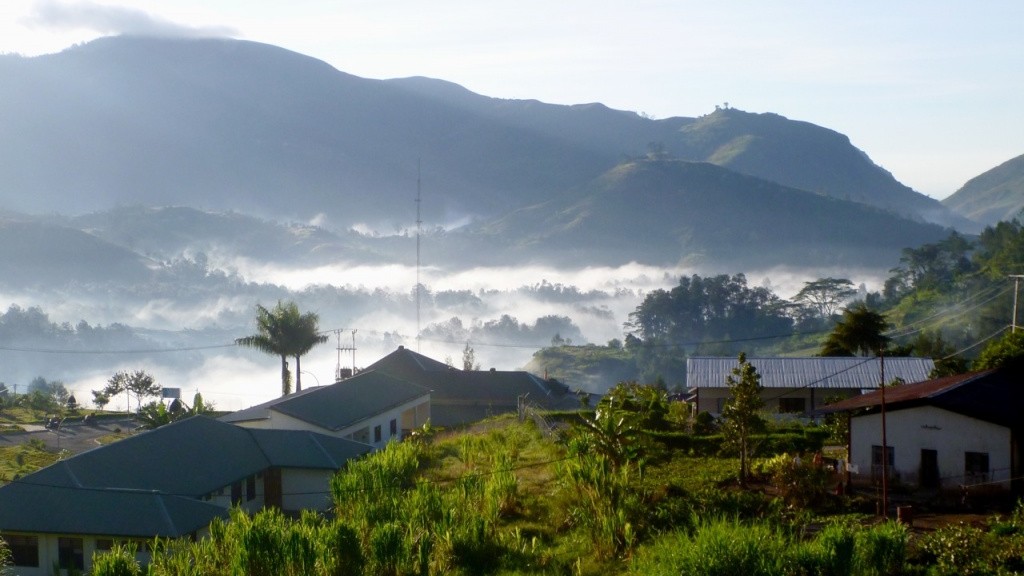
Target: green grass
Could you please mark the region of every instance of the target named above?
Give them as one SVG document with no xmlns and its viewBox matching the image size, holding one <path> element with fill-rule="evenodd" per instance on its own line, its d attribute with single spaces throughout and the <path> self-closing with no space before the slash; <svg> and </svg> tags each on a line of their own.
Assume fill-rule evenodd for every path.
<svg viewBox="0 0 1024 576">
<path fill-rule="evenodd" d="M 0 447 L 0 483 L 5 483 L 43 467 L 51 464 L 58 459 L 58 454 L 47 451 L 41 441 L 35 440 L 19 446 L 10 446 Z"/>
</svg>

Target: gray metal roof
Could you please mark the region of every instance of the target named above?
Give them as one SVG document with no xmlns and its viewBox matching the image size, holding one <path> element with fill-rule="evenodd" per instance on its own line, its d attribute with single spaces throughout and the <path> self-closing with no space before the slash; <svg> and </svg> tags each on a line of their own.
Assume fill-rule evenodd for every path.
<svg viewBox="0 0 1024 576">
<path fill-rule="evenodd" d="M 0 511 L 0 530 L 16 532 L 68 534 L 85 534 L 121 537 L 182 537 L 205 527 L 216 517 L 228 517 L 228 511 L 223 507 L 191 498 L 150 492 L 109 489 L 85 489 L 62 486 L 36 485 L 26 478 L 4 486 Z"/>
<path fill-rule="evenodd" d="M 269 468 L 288 468 L 338 470 L 347 460 L 372 451 L 370 445 L 307 431 L 247 429 L 201 416 L 196 416 L 82 453 L 54 464 L 0 488 L 0 530 L 34 532 L 154 536 L 187 534 L 207 524 L 224 510 L 198 498 Z"/>
<path fill-rule="evenodd" d="M 408 402 L 431 395 L 430 390 L 399 378 L 376 371 L 366 370 L 353 377 L 330 385 L 305 389 L 301 392 L 272 400 L 256 406 L 220 417 L 222 422 L 241 422 L 269 418 L 269 411 L 273 410 L 332 431 L 340 430 Z"/>
<path fill-rule="evenodd" d="M 880 380 L 880 359 L 876 357 L 809 357 L 793 358 L 771 357 L 747 357 L 748 361 L 756 368 L 761 377 L 761 385 L 766 388 L 867 389 L 878 387 Z M 737 357 L 692 357 L 687 359 L 687 382 L 689 388 L 725 388 L 727 378 L 738 365 Z M 888 383 L 897 377 L 908 383 L 926 381 L 935 365 L 931 358 L 905 357 L 886 357 L 884 361 L 885 379 Z"/>
<path fill-rule="evenodd" d="M 254 431 L 200 416 L 196 416 L 82 453 L 40 470 L 25 478 L 35 478 L 36 483 L 78 487 L 113 488 L 153 491 L 170 494 L 198 497 L 270 467 L 338 469 L 338 462 L 372 450 L 371 446 L 349 440 L 335 439 L 316 433 L 274 430 Z"/>
</svg>

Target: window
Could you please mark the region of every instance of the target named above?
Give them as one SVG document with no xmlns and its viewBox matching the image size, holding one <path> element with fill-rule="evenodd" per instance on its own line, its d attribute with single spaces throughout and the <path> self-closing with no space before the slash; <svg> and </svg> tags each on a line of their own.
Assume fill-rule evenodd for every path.
<svg viewBox="0 0 1024 576">
<path fill-rule="evenodd" d="M 965 479 L 969 482 L 981 482 L 988 481 L 989 471 L 989 454 L 978 452 L 965 452 Z"/>
<path fill-rule="evenodd" d="M 84 561 L 83 542 L 82 538 L 64 537 L 58 538 L 58 560 L 59 566 L 63 569 L 72 569 L 80 571 L 84 570 Z"/>
<path fill-rule="evenodd" d="M 382 438 L 382 430 L 381 425 L 376 425 L 374 428 L 374 442 L 377 443 L 381 442 Z"/>
<path fill-rule="evenodd" d="M 39 554 L 38 537 L 26 535 L 4 535 L 3 538 L 7 543 L 11 553 L 13 566 L 28 567 L 39 567 Z"/>
<path fill-rule="evenodd" d="M 872 481 L 881 481 L 883 468 L 882 447 L 878 445 L 872 445 L 871 460 L 872 466 L 871 475 Z M 885 467 L 887 468 L 889 478 L 894 478 L 894 448 L 891 446 L 886 446 L 886 456 Z"/>
<path fill-rule="evenodd" d="M 395 419 L 391 419 L 390 422 L 389 428 L 390 436 L 392 437 L 396 436 L 397 432 L 397 420 Z"/>
<path fill-rule="evenodd" d="M 779 413 L 802 413 L 806 412 L 806 398 L 779 398 Z"/>
<path fill-rule="evenodd" d="M 241 502 L 242 496 L 242 485 L 241 481 L 235 482 L 231 485 L 231 502 L 233 505 Z"/>
<path fill-rule="evenodd" d="M 256 496 L 256 475 L 250 475 L 246 480 L 246 501 L 252 501 Z"/>
<path fill-rule="evenodd" d="M 112 539 L 98 538 L 96 541 L 95 547 L 97 551 L 108 551 L 112 550 L 114 542 Z"/>
</svg>

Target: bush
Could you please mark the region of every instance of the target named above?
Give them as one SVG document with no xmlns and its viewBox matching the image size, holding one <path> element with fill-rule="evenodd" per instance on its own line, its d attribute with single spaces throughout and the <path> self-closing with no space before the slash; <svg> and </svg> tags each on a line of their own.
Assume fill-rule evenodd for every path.
<svg viewBox="0 0 1024 576">
<path fill-rule="evenodd" d="M 124 545 L 114 545 L 110 551 L 94 553 L 92 561 L 92 576 L 141 576 L 143 571 L 136 559 L 136 548 L 134 544 Z"/>
<path fill-rule="evenodd" d="M 867 576 L 887 576 L 901 574 L 904 569 L 908 532 L 904 525 L 890 521 L 859 532 L 857 536 L 856 548 L 857 548 L 856 574 Z"/>
<path fill-rule="evenodd" d="M 684 574 L 690 576 L 772 576 L 785 574 L 791 543 L 782 533 L 763 524 L 745 524 L 738 521 L 719 518 L 698 522 L 691 536 L 680 531 L 661 539 L 654 545 L 642 551 L 630 567 L 630 573 L 655 576 Z"/>
<path fill-rule="evenodd" d="M 793 457 L 784 453 L 767 460 L 760 465 L 760 471 L 767 476 L 784 500 L 789 504 L 801 507 L 806 507 L 821 503 L 827 496 L 826 488 L 829 480 L 829 473 L 823 466 L 814 464 L 813 460 L 805 458 L 797 463 Z"/>
</svg>

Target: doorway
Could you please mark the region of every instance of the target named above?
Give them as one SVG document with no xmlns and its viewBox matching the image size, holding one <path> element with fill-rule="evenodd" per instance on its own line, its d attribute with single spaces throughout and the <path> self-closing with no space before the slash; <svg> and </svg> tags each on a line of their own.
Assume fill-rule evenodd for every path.
<svg viewBox="0 0 1024 576">
<path fill-rule="evenodd" d="M 940 480 L 938 464 L 937 450 L 929 449 L 921 449 L 920 456 L 919 484 L 921 488 L 932 489 L 937 489 L 940 485 Z"/>
</svg>

